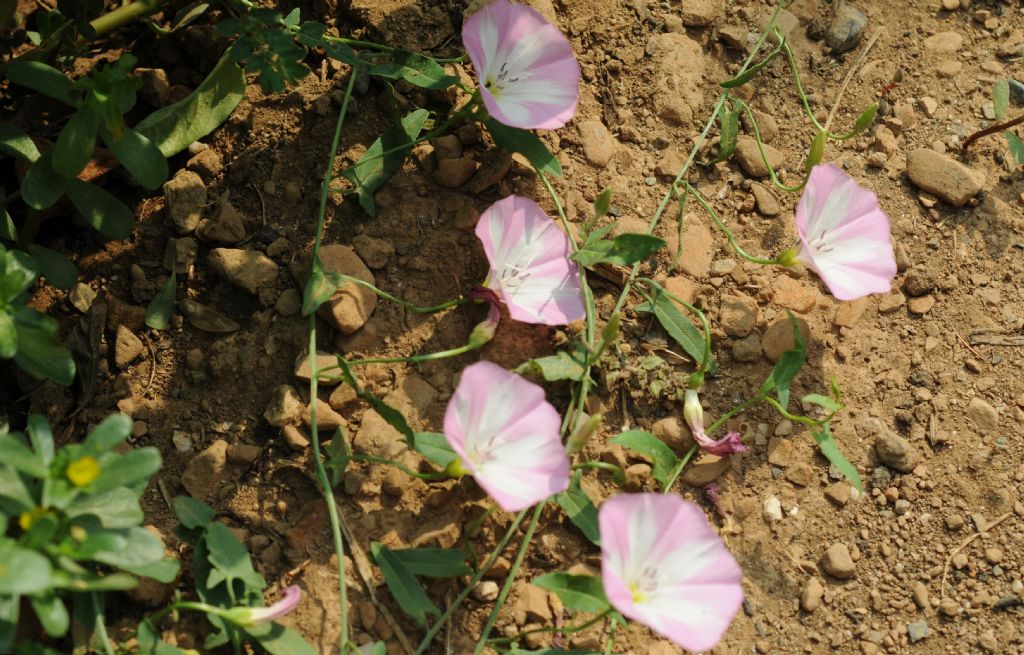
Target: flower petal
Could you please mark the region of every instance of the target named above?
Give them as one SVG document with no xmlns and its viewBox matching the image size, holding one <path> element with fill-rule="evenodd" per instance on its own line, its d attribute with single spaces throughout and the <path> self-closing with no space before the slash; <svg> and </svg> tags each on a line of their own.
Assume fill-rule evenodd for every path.
<svg viewBox="0 0 1024 655">
<path fill-rule="evenodd" d="M 688 650 L 700 651 L 712 648 L 721 638 L 742 602 L 741 569 L 710 526 L 700 508 L 675 496 L 656 494 L 623 494 L 606 501 L 598 512 L 602 544 L 602 575 L 606 594 L 611 604 L 626 616 L 650 627 Z"/>
<path fill-rule="evenodd" d="M 852 300 L 872 293 L 888 291 L 897 271 L 892 244 L 889 219 L 880 209 L 875 195 L 857 184 L 849 175 L 834 165 L 818 165 L 812 170 L 796 213 L 796 224 L 801 243 L 797 259 L 816 272 L 837 299 Z"/>
<path fill-rule="evenodd" d="M 495 0 L 472 15 L 464 24 L 462 33 L 464 42 L 478 76 L 483 101 L 490 114 L 504 124 L 525 129 L 553 129 L 564 126 L 575 114 L 579 96 L 580 68 L 569 42 L 559 30 L 532 8 L 504 0 Z"/>
<path fill-rule="evenodd" d="M 584 318 L 586 313 L 577 265 L 569 259 L 570 245 L 568 238 L 551 218 L 533 200 L 520 196 L 510 196 L 493 204 L 482 214 L 476 230 L 491 266 L 488 284 L 501 294 L 513 319 L 531 323 L 562 325 Z"/>
<path fill-rule="evenodd" d="M 505 511 L 518 511 L 567 488 L 569 481 L 569 461 L 560 438 L 561 419 L 552 405 L 547 402 L 542 388 L 490 362 L 479 362 L 466 368 L 448 405 L 444 421 L 444 433 L 452 448 L 459 456 L 464 466 Z"/>
</svg>

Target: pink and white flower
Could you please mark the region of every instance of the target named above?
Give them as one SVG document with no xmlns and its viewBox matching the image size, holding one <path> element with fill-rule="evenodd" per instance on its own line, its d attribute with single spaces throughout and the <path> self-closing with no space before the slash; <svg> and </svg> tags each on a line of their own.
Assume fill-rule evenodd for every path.
<svg viewBox="0 0 1024 655">
<path fill-rule="evenodd" d="M 285 588 L 283 597 L 268 607 L 236 607 L 225 611 L 222 615 L 233 623 L 243 626 L 247 626 L 274 621 L 288 614 L 296 608 L 301 598 L 301 592 L 299 586 L 293 585 Z"/>
<path fill-rule="evenodd" d="M 505 0 L 495 0 L 475 13 L 465 21 L 462 32 L 463 40 L 481 83 L 480 89 L 485 107 L 492 116 L 505 125 L 526 129 L 555 129 L 563 126 L 574 116 L 578 102 L 581 72 L 570 43 L 558 29 L 532 8 Z"/>
<path fill-rule="evenodd" d="M 466 368 L 447 407 L 444 420 L 444 433 L 448 442 L 460 459 L 457 467 L 472 475 L 480 486 L 506 511 L 520 511 L 568 488 L 570 464 L 560 438 L 561 420 L 557 411 L 546 399 L 542 388 L 490 362 L 478 362 Z"/>
<path fill-rule="evenodd" d="M 703 651 L 711 649 L 721 638 L 742 602 L 742 570 L 713 530 L 699 507 L 676 496 L 646 493 L 618 495 L 604 502 L 599 511 L 602 558 L 602 576 L 606 596 L 613 607 L 629 618 L 643 624 L 688 650 Z"/>
<path fill-rule="evenodd" d="M 525 197 L 513 195 L 496 202 L 483 212 L 476 229 L 491 267 L 486 285 L 496 291 L 504 301 L 512 318 L 524 322 L 551 325 L 562 325 L 584 318 L 586 313 L 577 265 L 569 259 L 571 252 L 569 238 L 535 201 Z"/>
<path fill-rule="evenodd" d="M 689 426 L 695 442 L 704 450 L 714 455 L 723 457 L 735 453 L 747 452 L 749 448 L 741 442 L 740 434 L 735 432 L 728 433 L 721 439 L 716 441 L 706 434 L 704 428 L 703 411 L 697 390 L 687 389 L 685 393 L 683 412 L 684 418 Z"/>
<path fill-rule="evenodd" d="M 872 293 L 888 292 L 897 271 L 888 217 L 881 211 L 875 194 L 859 186 L 850 176 L 834 165 L 826 164 L 813 167 L 796 211 L 797 231 L 801 242 L 795 258 L 816 272 L 838 300 L 853 300 Z"/>
</svg>

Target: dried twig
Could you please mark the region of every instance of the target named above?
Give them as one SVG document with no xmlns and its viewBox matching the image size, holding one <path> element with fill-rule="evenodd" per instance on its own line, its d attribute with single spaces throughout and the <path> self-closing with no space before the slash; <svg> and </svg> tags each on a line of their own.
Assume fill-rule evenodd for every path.
<svg viewBox="0 0 1024 655">
<path fill-rule="evenodd" d="M 972 543 L 979 537 L 988 532 L 1000 524 L 1013 515 L 1012 511 L 1004 514 L 994 520 L 976 533 L 969 537 L 950 553 L 946 560 L 943 568 L 943 572 L 940 590 L 940 598 L 945 599 L 946 583 L 950 564 L 955 555 Z"/>
</svg>

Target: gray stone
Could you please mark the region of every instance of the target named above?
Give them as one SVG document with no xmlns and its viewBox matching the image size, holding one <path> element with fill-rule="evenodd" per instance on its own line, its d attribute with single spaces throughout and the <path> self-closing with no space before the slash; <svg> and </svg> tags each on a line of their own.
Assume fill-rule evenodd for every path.
<svg viewBox="0 0 1024 655">
<path fill-rule="evenodd" d="M 904 438 L 887 430 L 883 430 L 876 438 L 874 446 L 875 452 L 880 462 L 886 466 L 897 471 L 905 473 L 911 472 L 921 460 L 921 453 Z"/>
<path fill-rule="evenodd" d="M 201 177 L 194 172 L 182 169 L 177 172 L 174 177 L 163 185 L 165 208 L 166 214 L 176 232 L 181 235 L 187 235 L 196 229 L 201 219 L 203 209 L 207 201 L 207 189 Z"/>
<path fill-rule="evenodd" d="M 916 643 L 924 639 L 929 636 L 930 632 L 928 624 L 926 620 L 919 620 L 921 621 L 912 622 L 907 624 L 907 631 L 909 639 L 911 643 Z"/>
<path fill-rule="evenodd" d="M 846 2 L 841 0 L 835 12 L 826 35 L 825 40 L 833 55 L 843 54 L 855 48 L 868 24 L 868 19 L 860 10 Z"/>
<path fill-rule="evenodd" d="M 1020 82 L 1021 81 L 1011 79 L 1009 82 L 1010 100 L 1014 105 L 1024 106 L 1024 83 Z"/>
</svg>

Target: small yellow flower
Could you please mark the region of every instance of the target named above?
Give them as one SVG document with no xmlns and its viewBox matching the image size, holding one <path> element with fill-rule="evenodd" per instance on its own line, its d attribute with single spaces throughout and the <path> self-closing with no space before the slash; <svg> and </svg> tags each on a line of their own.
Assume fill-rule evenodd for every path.
<svg viewBox="0 0 1024 655">
<path fill-rule="evenodd" d="M 23 531 L 28 531 L 36 520 L 45 514 L 46 510 L 41 507 L 36 507 L 30 511 L 22 513 L 19 518 L 19 525 Z"/>
<path fill-rule="evenodd" d="M 80 487 L 88 485 L 98 477 L 100 472 L 100 468 L 99 464 L 95 458 L 91 456 L 85 456 L 68 464 L 66 471 L 67 478 L 76 486 Z"/>
</svg>

